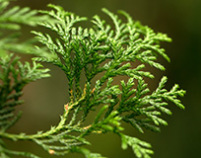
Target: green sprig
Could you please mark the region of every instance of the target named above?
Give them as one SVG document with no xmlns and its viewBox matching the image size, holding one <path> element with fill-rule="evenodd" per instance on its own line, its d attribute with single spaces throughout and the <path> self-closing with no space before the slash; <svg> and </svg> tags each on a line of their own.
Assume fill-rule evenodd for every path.
<svg viewBox="0 0 201 158">
<path fill-rule="evenodd" d="M 167 123 L 162 117 L 162 112 L 171 116 L 171 112 L 167 106 L 170 102 L 184 110 L 184 106 L 178 98 L 184 96 L 185 90 L 180 90 L 177 84 L 169 91 L 164 88 L 167 81 L 167 76 L 162 78 L 157 88 L 152 93 L 149 88 L 149 83 L 144 82 L 146 78 L 154 79 L 154 75 L 144 68 L 148 65 L 152 66 L 160 70 L 165 70 L 165 67 L 157 61 L 158 54 L 168 61 L 170 60 L 165 51 L 160 45 L 161 42 L 170 42 L 171 40 L 166 34 L 160 33 L 155 33 L 152 29 L 133 20 L 129 14 L 123 11 L 119 11 L 120 15 L 126 16 L 127 21 L 125 22 L 117 15 L 104 8 L 102 11 L 110 17 L 113 24 L 107 22 L 96 15 L 91 20 L 93 26 L 90 28 L 84 28 L 77 25 L 88 19 L 66 11 L 62 7 L 50 4 L 51 11 L 40 11 L 41 16 L 37 16 L 37 11 L 33 11 L 28 8 L 13 7 L 11 10 L 6 10 L 9 0 L 0 0 L 0 28 L 5 25 L 4 20 L 9 23 L 3 28 L 12 29 L 19 29 L 19 23 L 31 25 L 40 25 L 55 33 L 56 37 L 50 33 L 34 31 L 31 32 L 36 36 L 36 40 L 45 47 L 37 46 L 33 48 L 33 43 L 26 42 L 21 44 L 15 43 L 18 36 L 12 35 L 1 38 L 0 43 L 0 51 L 10 51 L 27 53 L 35 55 L 34 61 L 31 65 L 29 62 L 21 63 L 18 58 L 13 58 L 12 55 L 6 55 L 0 58 L 1 71 L 0 72 L 0 115 L 0 152 L 1 156 L 6 158 L 10 155 L 15 155 L 36 158 L 40 158 L 31 153 L 8 150 L 3 142 L 5 138 L 15 141 L 26 140 L 32 141 L 41 147 L 51 155 L 61 156 L 73 152 L 81 153 L 87 158 L 104 158 L 100 154 L 96 154 L 89 151 L 86 146 L 91 144 L 87 140 L 86 136 L 94 134 L 113 133 L 118 135 L 122 142 L 122 148 L 125 149 L 130 146 L 137 158 L 150 158 L 153 153 L 150 144 L 135 137 L 125 135 L 122 122 L 126 122 L 132 126 L 139 132 L 144 133 L 146 129 L 154 131 L 160 131 L 160 125 L 167 125 Z M 42 69 L 42 65 L 35 61 L 50 63 L 60 68 L 66 76 L 69 89 L 69 100 L 64 106 L 64 111 L 60 118 L 59 123 L 46 131 L 40 131 L 32 135 L 28 135 L 24 133 L 16 134 L 7 133 L 7 129 L 14 125 L 16 121 L 20 118 L 21 114 L 15 115 L 14 112 L 16 106 L 22 103 L 20 99 L 23 87 L 30 82 L 43 78 L 49 77 L 48 69 Z M 95 117 L 91 118 L 90 115 L 92 111 L 97 112 Z M 122 81 L 117 80 L 120 76 L 125 76 Z M 38 23 L 35 21 L 39 17 Z M 83 87 L 81 81 L 85 83 Z"/>
</svg>

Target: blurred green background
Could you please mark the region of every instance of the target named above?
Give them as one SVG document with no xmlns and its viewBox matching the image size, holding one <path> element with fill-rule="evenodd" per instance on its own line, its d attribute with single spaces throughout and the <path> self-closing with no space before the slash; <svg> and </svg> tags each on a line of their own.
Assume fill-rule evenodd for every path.
<svg viewBox="0 0 201 158">
<path fill-rule="evenodd" d="M 143 135 L 137 134 L 134 129 L 128 128 L 127 133 L 131 135 L 137 135 L 142 139 L 151 143 L 155 152 L 152 158 L 193 158 L 201 156 L 201 106 L 200 102 L 201 94 L 200 90 L 201 88 L 201 1 L 199 0 L 137 0 L 56 0 L 18 0 L 12 4 L 14 5 L 27 6 L 33 9 L 45 9 L 47 4 L 50 3 L 61 5 L 68 11 L 74 12 L 79 15 L 88 17 L 89 19 L 95 14 L 103 15 L 101 8 L 105 7 L 114 12 L 120 9 L 127 11 L 136 20 L 141 21 L 143 25 L 148 25 L 156 31 L 167 33 L 173 39 L 173 43 L 164 44 L 167 53 L 171 59 L 171 63 L 160 61 L 166 66 L 167 70 L 163 72 L 156 71 L 157 76 L 167 75 L 169 79 L 167 87 L 171 86 L 175 83 L 179 83 L 180 86 L 188 92 L 182 100 L 187 108 L 183 111 L 171 105 L 173 116 L 165 116 L 169 123 L 168 127 L 162 127 L 161 133 L 156 133 L 148 132 Z M 63 106 L 68 99 L 67 94 L 66 80 L 64 75 L 58 68 L 52 67 L 52 78 L 46 79 L 33 83 L 25 88 L 25 93 L 24 98 L 27 102 L 18 109 L 24 110 L 22 118 L 11 131 L 15 133 L 24 132 L 30 134 L 40 130 L 47 130 L 51 125 L 55 125 L 59 120 L 59 115 L 62 114 Z M 89 148 L 94 152 L 100 152 L 105 156 L 112 158 L 130 158 L 134 157 L 131 150 L 123 151 L 120 147 L 120 141 L 117 136 L 108 135 L 88 137 L 93 144 Z M 8 142 L 12 148 L 21 150 L 25 149 L 39 154 L 39 151 L 44 158 L 53 157 L 48 155 L 35 145 L 31 143 L 18 143 Z M 78 158 L 83 156 L 73 154 L 65 157 L 68 158 Z M 45 65 L 49 67 L 51 65 Z"/>
</svg>

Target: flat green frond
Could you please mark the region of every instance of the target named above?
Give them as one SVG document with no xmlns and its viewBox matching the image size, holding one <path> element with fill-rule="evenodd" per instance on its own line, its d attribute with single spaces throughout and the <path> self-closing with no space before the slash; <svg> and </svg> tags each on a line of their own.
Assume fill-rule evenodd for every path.
<svg viewBox="0 0 201 158">
<path fill-rule="evenodd" d="M 103 8 L 102 11 L 106 13 L 112 20 L 115 26 L 115 35 L 114 40 L 116 40 L 120 38 L 123 34 L 125 30 L 124 31 L 125 27 L 125 23 L 122 23 L 121 19 L 119 19 L 117 15 L 114 14 L 105 8 Z"/>
<path fill-rule="evenodd" d="M 160 99 L 158 98 L 165 99 L 167 101 L 173 102 L 173 103 L 179 107 L 179 108 L 184 109 L 184 106 L 179 99 L 176 98 L 179 96 L 184 96 L 185 92 L 184 90 L 179 90 L 179 87 L 176 83 L 169 92 L 168 90 L 167 92 L 167 90 L 163 88 L 166 81 L 167 81 L 167 77 L 163 77 L 160 82 L 158 87 L 154 93 L 153 92 L 152 97 L 156 98 Z"/>
<path fill-rule="evenodd" d="M 20 98 L 22 95 L 22 90 L 25 85 L 31 82 L 42 78 L 49 77 L 49 74 L 46 73 L 50 70 L 46 69 L 40 69 L 43 65 L 33 62 L 33 66 L 32 66 L 27 62 L 24 64 L 18 61 L 20 59 L 17 57 L 13 58 L 12 54 L 0 58 L 0 67 L 1 65 L 0 78 L 1 83 L 0 86 L 0 111 L 1 115 L 0 120 L 0 127 L 2 131 L 5 131 L 14 124 L 20 118 L 21 114 L 21 112 L 14 116 L 15 106 L 22 104 L 23 102 Z"/>
<path fill-rule="evenodd" d="M 40 17 L 40 18 L 37 16 L 33 16 L 37 14 L 37 11 L 32 11 L 28 8 L 24 8 L 22 9 L 19 7 L 15 7 L 7 11 L 3 14 L 1 15 L 0 20 L 0 28 L 7 29 L 12 29 L 16 30 L 20 28 L 20 25 L 16 24 L 15 23 L 31 25 L 32 26 L 34 26 L 38 24 L 38 22 L 44 19 L 44 17 Z"/>
<path fill-rule="evenodd" d="M 18 6 L 15 6 L 8 9 L 7 8 L 11 1 L 7 0 L 5 0 L 0 1 L 0 56 L 6 55 L 8 51 L 30 54 L 35 54 L 35 50 L 33 45 L 34 41 L 33 40 L 29 40 L 22 42 L 23 41 L 19 41 L 20 34 L 16 31 L 21 29 L 21 25 L 36 26 L 42 21 L 50 19 L 46 16 L 41 16 L 37 15 L 39 11 L 33 10 L 27 7 L 23 8 L 22 8 Z M 9 33 L 4 31 L 9 30 Z"/>
<path fill-rule="evenodd" d="M 69 38 L 69 34 L 72 28 L 76 23 L 87 20 L 87 18 L 85 17 L 80 17 L 72 13 L 64 11 L 64 9 L 62 7 L 50 4 L 49 7 L 53 9 L 54 10 L 48 11 L 40 11 L 40 12 L 54 18 L 49 21 L 41 21 L 40 24 L 41 25 L 49 29 L 50 29 L 58 34 L 62 40 L 68 41 L 70 37 Z"/>
<path fill-rule="evenodd" d="M 43 11 L 41 12 L 50 16 L 55 20 L 41 23 L 41 25 L 57 33 L 58 38 L 54 39 L 48 34 L 38 32 L 34 32 L 37 36 L 38 40 L 48 48 L 49 54 L 44 53 L 37 57 L 37 60 L 49 62 L 58 66 L 63 70 L 67 77 L 69 86 L 70 102 L 68 106 L 72 108 L 78 107 L 77 113 L 84 111 L 82 119 L 79 123 L 84 122 L 90 112 L 100 106 L 100 110 L 94 120 L 81 137 L 91 133 L 114 132 L 119 132 L 123 130 L 120 124 L 121 121 L 127 122 L 142 133 L 147 129 L 154 131 L 159 131 L 159 125 L 167 125 L 167 122 L 161 118 L 161 113 L 171 114 L 171 112 L 167 107 L 167 101 L 171 101 L 180 107 L 184 107 L 175 96 L 183 96 L 183 90 L 177 90 L 177 85 L 169 92 L 163 88 L 167 78 L 163 78 L 156 90 L 151 94 L 147 84 L 144 80 L 145 77 L 154 78 L 154 75 L 149 72 L 144 71 L 145 63 L 160 70 L 165 70 L 164 66 L 157 62 L 158 54 L 170 61 L 169 57 L 165 53 L 164 49 L 160 47 L 160 42 L 170 42 L 171 40 L 167 35 L 160 33 L 156 33 L 150 28 L 134 21 L 129 14 L 123 11 L 119 12 L 127 18 L 127 22 L 123 22 L 117 15 L 104 8 L 103 10 L 111 19 L 114 25 L 114 29 L 106 21 L 101 19 L 98 15 L 95 15 L 92 20 L 94 27 L 91 29 L 73 26 L 78 22 L 80 22 L 86 19 L 69 12 L 64 11 L 61 7 L 50 5 L 53 11 Z M 148 157 L 150 150 L 140 150 L 140 145 L 138 144 L 133 146 L 135 154 L 139 157 Z M 127 83 L 121 80 L 122 90 L 116 82 L 114 85 L 112 77 L 126 76 L 129 78 Z M 82 78 L 81 73 L 84 70 L 86 79 L 85 89 L 82 91 L 79 83 Z M 91 87 L 91 81 L 100 73 L 103 75 L 96 81 L 95 88 Z M 133 66 L 134 61 L 140 61 L 141 65 Z M 75 102 L 84 95 L 82 102 Z M 135 85 L 135 80 L 138 84 Z"/>
<path fill-rule="evenodd" d="M 127 123 L 140 133 L 144 133 L 145 129 L 157 132 L 160 131 L 160 125 L 168 125 L 167 121 L 163 118 L 163 114 L 172 114 L 167 105 L 171 102 L 184 110 L 184 106 L 178 97 L 184 97 L 185 91 L 180 89 L 176 83 L 170 90 L 164 88 L 167 81 L 167 77 L 162 78 L 156 90 L 151 91 L 147 78 L 153 79 L 154 75 L 145 67 L 149 65 L 157 69 L 165 71 L 165 67 L 157 61 L 159 55 L 168 61 L 171 61 L 161 46 L 161 42 L 169 42 L 172 40 L 165 34 L 156 32 L 147 26 L 143 26 L 140 22 L 134 21 L 130 15 L 122 10 L 118 12 L 127 18 L 126 22 L 118 16 L 105 8 L 101 10 L 110 17 L 112 25 L 107 21 L 96 15 L 92 18 L 91 22 L 93 26 L 90 28 L 85 28 L 77 25 L 88 19 L 66 11 L 62 7 L 51 4 L 47 6 L 51 9 L 47 11 L 40 11 L 41 16 L 37 15 L 38 11 L 33 11 L 28 8 L 21 8 L 17 6 L 7 10 L 8 0 L 0 0 L 0 29 L 5 29 L 20 30 L 20 24 L 25 24 L 33 26 L 40 24 L 49 32 L 31 31 L 36 37 L 34 41 L 28 41 L 18 44 L 19 34 L 10 34 L 5 36 L 3 32 L 0 35 L 0 53 L 4 54 L 0 59 L 0 139 L 0 157 L 18 156 L 34 158 L 40 158 L 32 153 L 13 151 L 6 149 L 3 140 L 5 138 L 16 141 L 27 140 L 34 142 L 49 154 L 59 157 L 75 152 L 83 154 L 87 158 L 105 158 L 99 154 L 92 153 L 84 147 L 91 144 L 88 140 L 86 136 L 94 134 L 111 133 L 117 134 L 122 139 L 122 148 L 126 149 L 130 146 L 137 158 L 150 158 L 153 153 L 151 149 L 151 145 L 134 137 L 125 135 L 122 122 Z M 50 77 L 48 73 L 49 69 L 45 69 L 38 62 L 47 62 L 57 66 L 63 71 L 68 81 L 66 85 L 69 95 L 68 102 L 63 107 L 64 111 L 60 118 L 59 123 L 46 131 L 39 131 L 35 134 L 29 135 L 24 133 L 16 134 L 7 133 L 7 130 L 17 122 L 22 113 L 15 114 L 15 107 L 21 104 L 22 89 L 27 84 L 42 78 Z M 12 55 L 8 55 L 8 51 L 25 53 L 35 55 L 33 63 L 27 62 L 21 63 L 19 58 Z M 39 41 L 40 45 L 33 47 L 34 43 Z"/>
<path fill-rule="evenodd" d="M 134 137 L 132 137 L 125 135 L 121 134 L 122 142 L 122 147 L 123 149 L 127 149 L 128 146 L 131 146 L 137 158 L 151 158 L 151 156 L 154 152 L 150 149 L 151 147 L 152 146 L 148 143 L 140 140 Z"/>
<path fill-rule="evenodd" d="M 138 78 L 144 76 L 151 78 L 155 77 L 148 72 L 139 71 L 142 66 L 140 66 L 135 69 L 131 67 L 130 63 L 136 60 L 149 64 L 161 70 L 166 70 L 163 66 L 155 61 L 157 58 L 156 51 L 168 60 L 169 59 L 165 54 L 163 49 L 156 45 L 160 40 L 164 41 L 166 37 L 160 38 L 158 36 L 163 34 L 155 34 L 149 27 L 142 27 L 143 32 L 139 30 L 142 28 L 135 27 L 134 22 L 130 19 L 128 23 L 124 23 L 119 17 L 106 9 L 102 10 L 110 16 L 115 26 L 115 30 L 112 30 L 109 24 L 108 24 L 98 16 L 94 16 L 92 21 L 95 25 L 94 29 L 84 29 L 72 26 L 76 23 L 86 19 L 64 11 L 61 7 L 50 5 L 55 10 L 49 11 L 51 12 L 45 11 L 42 12 L 49 15 L 59 22 L 50 21 L 41 23 L 41 25 L 50 29 L 58 34 L 58 39 L 52 40 L 50 35 L 37 32 L 33 32 L 41 43 L 47 46 L 51 54 L 42 54 L 36 58 L 37 60 L 51 62 L 61 68 L 65 73 L 69 81 L 69 87 L 72 89 L 74 82 L 79 83 L 81 71 L 84 70 L 86 75 L 87 81 L 91 81 L 98 73 L 104 72 L 104 74 L 100 81 L 102 85 L 110 77 L 122 75 Z M 145 37 L 143 39 L 139 38 L 139 34 L 141 34 Z M 105 60 L 109 61 L 103 65 L 105 66 L 100 66 Z M 61 54 L 61 58 L 57 56 Z M 128 62 L 127 64 L 123 64 L 124 62 Z"/>
<path fill-rule="evenodd" d="M 1 1 L 0 4 L 1 8 L 0 6 L 0 28 L 13 29 L 19 29 L 20 27 L 19 23 L 20 24 L 24 24 L 28 25 L 35 26 L 40 22 L 46 19 L 48 18 L 44 16 L 39 16 L 37 15 L 38 11 L 34 10 L 31 10 L 31 9 L 27 7 L 21 8 L 18 6 L 13 7 L 9 9 L 6 9 L 9 3 L 9 1 Z"/>
</svg>

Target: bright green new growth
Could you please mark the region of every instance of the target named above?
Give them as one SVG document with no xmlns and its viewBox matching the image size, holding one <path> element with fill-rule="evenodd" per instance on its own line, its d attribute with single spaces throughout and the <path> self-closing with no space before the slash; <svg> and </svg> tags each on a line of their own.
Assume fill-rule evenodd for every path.
<svg viewBox="0 0 201 158">
<path fill-rule="evenodd" d="M 125 135 L 121 122 L 128 123 L 141 133 L 146 129 L 154 131 L 159 131 L 159 125 L 167 125 L 167 122 L 160 117 L 161 113 L 171 114 L 171 112 L 167 107 L 168 103 L 172 102 L 182 109 L 184 108 L 177 96 L 184 96 L 185 90 L 179 90 L 179 86 L 175 85 L 170 91 L 163 89 L 168 77 L 163 77 L 155 91 L 150 92 L 148 85 L 145 81 L 145 78 L 154 78 L 153 74 L 143 70 L 146 65 L 150 65 L 160 70 L 166 70 L 163 66 L 155 60 L 159 54 L 169 62 L 169 58 L 165 53 L 164 49 L 160 47 L 160 42 L 168 42 L 172 40 L 164 34 L 155 32 L 147 26 L 142 26 L 139 22 L 135 22 L 126 12 L 120 11 L 119 13 L 127 18 L 127 22 L 123 22 L 118 16 L 105 9 L 102 10 L 112 19 L 114 25 L 114 29 L 97 15 L 92 18 L 93 28 L 76 27 L 77 23 L 88 20 L 84 17 L 80 17 L 72 13 L 64 11 L 61 7 L 53 5 L 49 5 L 53 10 L 40 12 L 46 16 L 38 16 L 40 25 L 57 34 L 56 38 L 47 33 L 33 31 L 39 42 L 45 45 L 46 49 L 38 47 L 36 51 L 32 44 L 19 43 L 20 51 L 8 45 L 5 49 L 0 43 L 0 50 L 11 50 L 15 52 L 22 52 L 36 54 L 34 60 L 51 63 L 62 69 L 68 79 L 69 95 L 69 102 L 64 105 L 64 112 L 58 125 L 45 132 L 41 131 L 32 135 L 7 133 L 7 129 L 13 125 L 19 119 L 20 114 L 14 115 L 15 106 L 22 103 L 19 99 L 22 94 L 22 88 L 28 83 L 44 77 L 48 77 L 47 69 L 40 69 L 41 65 L 34 62 L 32 67 L 29 63 L 22 64 L 18 58 L 11 59 L 11 55 L 2 56 L 0 61 L 1 67 L 0 77 L 1 81 L 0 86 L 0 115 L 0 157 L 5 158 L 15 155 L 33 158 L 41 158 L 32 153 L 13 151 L 8 149 L 2 140 L 6 138 L 17 141 L 24 140 L 28 140 L 34 142 L 40 146 L 50 154 L 59 156 L 67 154 L 71 152 L 77 152 L 83 154 L 87 158 L 104 158 L 99 154 L 92 153 L 85 147 L 91 143 L 86 140 L 87 135 L 111 132 L 118 135 L 122 141 L 122 148 L 126 150 L 129 145 L 132 148 L 137 158 L 150 158 L 153 153 L 150 144 L 132 136 Z M 13 21 L 15 28 L 19 28 L 17 23 L 24 23 L 30 25 L 36 25 L 35 21 L 37 12 L 18 8 L 13 11 L 2 13 L 8 3 L 8 0 L 0 0 L 0 27 L 9 28 L 13 28 L 11 24 L 6 25 L 9 18 L 2 22 L 3 17 L 7 14 L 9 15 L 13 12 L 18 12 L 22 20 L 23 14 L 30 15 L 25 21 Z M 91 118 L 91 123 L 86 126 L 85 121 L 92 110 L 96 110 L 97 114 L 95 118 Z M 125 76 L 127 81 L 123 80 L 116 84 L 115 78 L 119 76 Z M 85 80 L 85 85 L 83 89 L 80 83 L 81 80 Z M 139 60 L 141 64 L 134 66 L 132 65 Z M 99 74 L 101 77 L 97 80 L 93 79 Z M 4 37 L 0 41 L 4 41 Z M 80 74 L 84 72 L 84 76 Z"/>
</svg>

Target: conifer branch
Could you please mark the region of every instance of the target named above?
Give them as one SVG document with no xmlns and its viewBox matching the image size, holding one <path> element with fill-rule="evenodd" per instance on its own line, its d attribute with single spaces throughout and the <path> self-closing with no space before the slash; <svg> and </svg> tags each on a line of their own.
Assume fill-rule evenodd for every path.
<svg viewBox="0 0 201 158">
<path fill-rule="evenodd" d="M 154 78 L 154 75 L 144 69 L 148 64 L 160 70 L 165 70 L 164 66 L 157 61 L 158 54 L 168 61 L 170 60 L 165 51 L 160 45 L 161 42 L 170 42 L 171 40 L 166 34 L 156 33 L 150 28 L 142 25 L 138 22 L 133 20 L 129 14 L 123 11 L 119 11 L 120 15 L 126 16 L 127 21 L 125 22 L 119 18 L 119 15 L 115 14 L 104 8 L 103 12 L 108 15 L 113 23 L 112 25 L 103 20 L 96 14 L 91 21 L 94 27 L 90 28 L 84 28 L 76 24 L 87 20 L 87 18 L 79 16 L 73 13 L 65 11 L 62 7 L 50 4 L 51 11 L 40 11 L 41 16 L 37 16 L 37 11 L 33 11 L 27 8 L 22 8 L 16 7 L 6 10 L 7 5 L 9 4 L 9 0 L 0 0 L 0 29 L 4 28 L 9 29 L 19 29 L 20 23 L 34 26 L 38 24 L 57 34 L 55 39 L 50 33 L 31 31 L 36 37 L 36 41 L 44 45 L 44 47 L 33 47 L 33 43 L 16 43 L 14 35 L 2 37 L 0 41 L 0 51 L 5 51 L 12 50 L 13 52 L 30 53 L 36 55 L 32 65 L 28 62 L 23 63 L 19 61 L 19 58 L 12 55 L 5 55 L 0 58 L 1 71 L 0 72 L 0 149 L 0 156 L 7 158 L 11 155 L 15 155 L 33 158 L 40 158 L 32 153 L 14 151 L 7 149 L 2 139 L 9 139 L 14 141 L 27 140 L 34 142 L 50 154 L 58 156 L 65 155 L 71 152 L 75 152 L 83 154 L 87 158 L 104 158 L 99 154 L 93 153 L 84 147 L 91 144 L 87 140 L 86 136 L 93 134 L 101 134 L 110 132 L 118 135 L 122 142 L 122 148 L 125 149 L 130 146 L 137 158 L 149 158 L 153 153 L 150 144 L 140 140 L 133 136 L 124 135 L 124 129 L 121 123 L 124 122 L 128 123 L 141 133 L 144 133 L 146 129 L 154 131 L 160 131 L 160 125 L 167 125 L 167 123 L 161 116 L 162 112 L 171 116 L 171 112 L 166 105 L 171 102 L 183 110 L 184 106 L 178 98 L 184 95 L 185 91 L 180 89 L 177 84 L 169 91 L 164 88 L 167 81 L 167 77 L 162 78 L 157 88 L 151 93 L 148 83 L 145 82 L 145 78 Z M 21 114 L 14 114 L 15 108 L 23 102 L 20 99 L 23 87 L 27 84 L 42 78 L 49 77 L 48 69 L 41 69 L 42 65 L 35 62 L 47 62 L 55 65 L 61 69 L 65 74 L 68 80 L 69 94 L 69 100 L 64 106 L 64 112 L 60 118 L 60 122 L 46 131 L 40 131 L 35 134 L 29 135 L 24 133 L 16 134 L 7 133 L 7 129 L 14 125 L 16 121 L 20 118 Z M 85 122 L 92 110 L 98 112 L 94 118 L 90 118 L 91 122 L 85 126 Z M 113 81 L 120 76 L 124 76 L 128 79 L 123 80 L 118 83 Z M 80 82 L 82 80 L 85 82 L 84 89 Z M 139 65 L 133 65 L 138 61 Z M 11 41 L 13 46 L 9 45 Z M 95 80 L 98 75 L 99 79 Z"/>
</svg>

